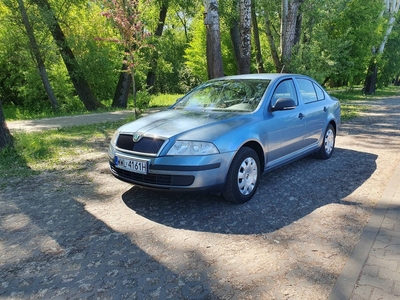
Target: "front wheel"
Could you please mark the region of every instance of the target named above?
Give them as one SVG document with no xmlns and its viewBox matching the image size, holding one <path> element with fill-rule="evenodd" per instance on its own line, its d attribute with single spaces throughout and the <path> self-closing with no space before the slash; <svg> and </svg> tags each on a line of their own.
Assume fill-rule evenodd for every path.
<svg viewBox="0 0 400 300">
<path fill-rule="evenodd" d="M 334 127 L 330 124 L 329 124 L 326 130 L 324 135 L 323 142 L 319 150 L 316 154 L 317 157 L 323 159 L 328 159 L 331 157 L 334 150 L 336 133 Z"/>
<path fill-rule="evenodd" d="M 256 152 L 252 149 L 247 147 L 242 147 L 235 156 L 232 162 L 228 172 L 224 190 L 222 194 L 225 199 L 233 203 L 238 204 L 244 203 L 250 200 L 255 193 L 259 183 L 260 171 L 260 161 Z"/>
</svg>

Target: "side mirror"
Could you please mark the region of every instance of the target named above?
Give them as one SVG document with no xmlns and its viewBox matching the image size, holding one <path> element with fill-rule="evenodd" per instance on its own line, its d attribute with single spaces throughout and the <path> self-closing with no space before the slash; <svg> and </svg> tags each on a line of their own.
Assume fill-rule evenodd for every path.
<svg viewBox="0 0 400 300">
<path fill-rule="evenodd" d="M 290 98 L 279 98 L 273 107 L 271 107 L 271 111 L 278 111 L 287 110 L 291 110 L 296 108 L 296 104 L 294 100 Z"/>
</svg>

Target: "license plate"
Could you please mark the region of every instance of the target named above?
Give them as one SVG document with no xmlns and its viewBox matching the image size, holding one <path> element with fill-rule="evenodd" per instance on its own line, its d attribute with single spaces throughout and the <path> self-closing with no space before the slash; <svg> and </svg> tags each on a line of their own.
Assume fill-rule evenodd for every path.
<svg viewBox="0 0 400 300">
<path fill-rule="evenodd" d="M 115 156 L 114 160 L 115 164 L 115 166 L 121 169 L 124 169 L 135 173 L 146 174 L 147 174 L 148 170 L 148 162 L 147 160 L 137 159 L 129 159 L 122 157 Z"/>
</svg>

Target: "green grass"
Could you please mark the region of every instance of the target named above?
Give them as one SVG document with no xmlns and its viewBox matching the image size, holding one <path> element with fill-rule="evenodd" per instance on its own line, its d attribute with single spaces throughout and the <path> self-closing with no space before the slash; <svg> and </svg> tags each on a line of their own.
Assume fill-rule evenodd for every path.
<svg viewBox="0 0 400 300">
<path fill-rule="evenodd" d="M 52 171 L 61 169 L 68 170 L 72 170 L 79 169 L 82 163 L 79 157 L 83 154 L 89 154 L 101 150 L 106 151 L 112 135 L 117 128 L 128 121 L 133 119 L 132 118 L 116 122 L 112 122 L 88 125 L 67 127 L 59 129 L 40 132 L 17 132 L 13 133 L 14 141 L 14 147 L 7 148 L 0 151 L 0 178 L 13 177 L 25 177 L 36 174 L 43 171 Z"/>
<path fill-rule="evenodd" d="M 152 96 L 151 101 L 150 99 L 149 107 L 166 107 L 171 105 L 175 103 L 179 98 L 183 96 L 182 94 L 162 94 L 158 95 Z"/>
</svg>

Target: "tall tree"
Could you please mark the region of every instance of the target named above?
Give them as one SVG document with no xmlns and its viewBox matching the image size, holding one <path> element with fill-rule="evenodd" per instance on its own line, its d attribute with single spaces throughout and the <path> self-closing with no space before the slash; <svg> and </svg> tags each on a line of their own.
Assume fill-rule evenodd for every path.
<svg viewBox="0 0 400 300">
<path fill-rule="evenodd" d="M 206 45 L 208 78 L 210 79 L 223 76 L 224 75 L 223 68 L 221 48 L 220 27 L 219 15 L 218 8 L 218 4 L 217 0 L 205 0 L 205 6 L 206 12 L 204 21 L 207 29 L 206 38 Z"/>
<path fill-rule="evenodd" d="M 18 0 L 18 4 L 21 14 L 23 23 L 27 33 L 29 39 L 30 45 L 31 50 L 36 61 L 39 73 L 44 87 L 52 107 L 53 111 L 58 111 L 58 103 L 50 83 L 41 53 L 40 53 L 38 45 L 35 38 L 33 30 L 31 26 L 23 0 Z"/>
<path fill-rule="evenodd" d="M 260 37 L 259 33 L 258 22 L 256 13 L 256 9 L 255 0 L 251 1 L 251 20 L 253 31 L 254 40 L 256 56 L 256 66 L 258 73 L 265 73 L 261 49 Z"/>
<path fill-rule="evenodd" d="M 399 11 L 400 5 L 400 0 L 384 0 L 384 10 L 381 14 L 381 16 L 387 19 L 387 26 L 383 36 L 382 41 L 379 47 L 374 47 L 372 50 L 373 57 L 372 58 L 368 68 L 368 72 L 366 77 L 364 90 L 365 94 L 370 95 L 375 93 L 378 74 L 378 66 L 377 61 L 380 55 L 384 52 L 386 44 L 391 33 L 396 20 L 396 17 Z"/>
<path fill-rule="evenodd" d="M 135 113 L 136 115 L 136 109 L 137 105 L 136 100 L 136 87 L 135 74 L 136 70 L 142 64 L 146 64 L 142 56 L 142 52 L 145 48 L 152 47 L 148 42 L 150 34 L 145 31 L 144 24 L 141 19 L 141 12 L 139 8 L 139 0 L 113 0 L 104 2 L 108 10 L 103 13 L 105 17 L 112 20 L 115 27 L 119 31 L 120 35 L 119 39 L 110 39 L 122 45 L 125 50 L 123 62 L 124 66 L 123 70 L 131 80 L 132 86 L 132 92 L 134 101 Z M 124 90 L 126 91 L 128 85 L 124 85 Z"/>
<path fill-rule="evenodd" d="M 0 100 L 0 149 L 2 149 L 8 146 L 12 146 L 13 142 L 13 139 L 11 134 L 6 124 L 1 102 Z"/>
<path fill-rule="evenodd" d="M 251 55 L 251 0 L 240 0 L 239 10 L 240 20 L 240 48 L 239 54 L 240 52 L 240 58 L 238 66 L 238 70 L 239 74 L 245 74 L 250 73 Z"/>
<path fill-rule="evenodd" d="M 288 71 L 289 66 L 291 59 L 293 48 L 298 41 L 301 31 L 301 22 L 300 7 L 304 0 L 282 0 L 281 7 L 280 36 L 280 47 L 277 47 L 276 42 L 272 35 L 271 23 L 268 16 L 266 18 L 266 32 L 274 61 L 275 67 L 278 72 Z M 278 48 L 280 48 L 280 52 L 278 55 Z"/>
<path fill-rule="evenodd" d="M 168 9 L 169 0 L 162 0 L 160 6 L 158 20 L 158 24 L 154 34 L 154 37 L 158 38 L 162 36 Z M 151 89 L 154 85 L 156 78 L 156 74 L 158 57 L 158 53 L 157 51 L 153 51 L 151 59 L 152 63 L 151 64 L 151 70 L 148 72 L 146 81 L 148 89 L 150 89 L 151 93 Z"/>
<path fill-rule="evenodd" d="M 39 8 L 43 18 L 58 47 L 75 89 L 80 99 L 84 104 L 87 110 L 91 111 L 100 108 L 102 105 L 94 95 L 91 90 L 89 85 L 74 55 L 60 26 L 55 13 L 50 6 L 48 0 L 32 0 Z"/>
</svg>

